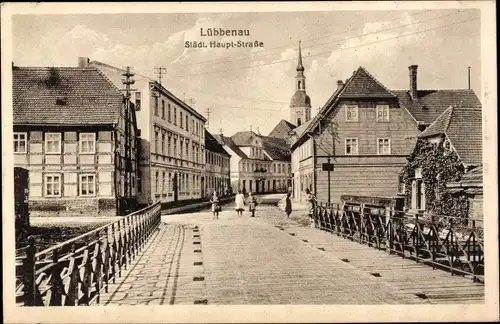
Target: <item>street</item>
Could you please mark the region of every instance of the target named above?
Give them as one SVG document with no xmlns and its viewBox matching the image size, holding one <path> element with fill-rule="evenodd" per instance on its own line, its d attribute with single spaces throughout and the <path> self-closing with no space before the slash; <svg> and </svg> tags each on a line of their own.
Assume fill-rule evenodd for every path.
<svg viewBox="0 0 500 324">
<path fill-rule="evenodd" d="M 430 287 L 421 288 L 422 281 L 413 279 L 417 292 L 412 285 L 411 278 L 428 277 L 430 271 L 436 287 L 449 296 L 450 301 L 482 302 L 484 296 L 483 287 L 472 283 L 463 278 L 452 277 L 447 273 L 392 256 L 357 243 L 342 239 L 347 245 L 338 245 L 338 251 L 331 251 L 332 236 L 313 228 L 295 226 L 287 221 L 275 205 L 282 195 L 261 196 L 256 218 L 250 218 L 248 212 L 238 217 L 232 204 L 224 205 L 218 220 L 213 220 L 209 210 L 188 214 L 163 216 L 163 224 L 136 264 L 127 270 L 122 282 L 111 286 L 108 294 L 102 295 L 101 304 L 139 305 L 189 304 L 396 304 L 446 302 L 446 298 L 437 295 L 433 301 Z M 382 276 L 374 276 L 366 266 L 356 263 L 355 256 L 370 264 L 368 268 L 377 270 Z M 346 262 L 342 252 L 348 246 L 352 262 Z M 419 298 L 416 293 L 424 291 L 428 294 L 429 298 Z M 380 258 L 379 266 L 373 261 L 373 257 Z M 389 266 L 400 269 L 394 272 Z M 397 273 L 398 278 L 390 279 Z"/>
</svg>

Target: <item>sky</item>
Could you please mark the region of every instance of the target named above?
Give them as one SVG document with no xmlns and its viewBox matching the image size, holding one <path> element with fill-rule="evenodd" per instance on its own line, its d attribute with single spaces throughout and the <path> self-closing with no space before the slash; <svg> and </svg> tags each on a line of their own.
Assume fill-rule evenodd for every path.
<svg viewBox="0 0 500 324">
<path fill-rule="evenodd" d="M 194 98 L 193 107 L 207 117 L 206 109 L 211 109 L 209 130 L 213 133 L 223 132 L 227 137 L 238 131 L 255 130 L 266 136 L 280 120 L 289 118 L 289 102 L 295 90 L 294 78 L 300 39 L 306 79 L 306 90 L 311 98 L 313 116 L 337 88 L 337 79 L 346 80 L 361 65 L 389 89 L 409 89 L 408 65 L 418 64 L 418 89 L 466 89 L 468 85 L 467 67 L 471 66 L 471 87 L 480 98 L 481 92 L 480 60 L 481 56 L 480 13 L 478 9 L 449 10 L 389 11 L 258 12 L 250 13 L 194 13 L 50 15 L 13 15 L 13 60 L 16 66 L 77 66 L 78 58 L 82 56 L 119 67 L 131 66 L 133 71 L 155 78 L 154 68 L 165 67 L 167 71 L 162 78 L 162 84 L 180 98 Z M 185 48 L 185 41 L 235 40 L 264 42 L 263 48 Z M 251 36 L 229 37 L 200 37 L 200 28 L 248 29 Z"/>
</svg>

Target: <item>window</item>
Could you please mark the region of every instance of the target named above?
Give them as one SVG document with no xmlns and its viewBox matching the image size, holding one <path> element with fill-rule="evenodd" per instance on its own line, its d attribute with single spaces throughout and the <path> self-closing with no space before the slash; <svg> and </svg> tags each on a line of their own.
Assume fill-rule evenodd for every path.
<svg viewBox="0 0 500 324">
<path fill-rule="evenodd" d="M 174 125 L 177 125 L 177 111 L 175 106 L 174 109 Z"/>
<path fill-rule="evenodd" d="M 405 192 L 405 184 L 404 179 L 402 174 L 400 174 L 398 178 L 398 193 L 400 194 L 404 194 Z"/>
<path fill-rule="evenodd" d="M 80 153 L 89 153 L 94 154 L 95 152 L 95 133 L 80 133 Z"/>
<path fill-rule="evenodd" d="M 48 197 L 57 197 L 61 196 L 61 178 L 60 174 L 51 174 L 45 176 L 45 196 Z"/>
<path fill-rule="evenodd" d="M 345 154 L 348 155 L 353 155 L 358 154 L 358 142 L 357 138 L 346 138 L 345 143 Z"/>
<path fill-rule="evenodd" d="M 380 155 L 386 155 L 391 154 L 390 139 L 386 138 L 382 138 L 384 139 L 378 139 L 378 148 L 377 153 Z"/>
<path fill-rule="evenodd" d="M 159 136 L 158 131 L 155 131 L 155 153 L 158 154 L 159 152 L 158 144 L 159 138 Z"/>
<path fill-rule="evenodd" d="M 80 196 L 94 196 L 95 194 L 95 175 L 87 175 L 83 174 L 81 175 L 80 176 Z"/>
<path fill-rule="evenodd" d="M 182 130 L 183 126 L 183 114 L 181 110 L 180 115 L 180 127 Z"/>
<path fill-rule="evenodd" d="M 172 156 L 177 157 L 177 139 L 174 139 L 173 153 Z"/>
<path fill-rule="evenodd" d="M 358 106 L 354 105 L 346 105 L 345 108 L 345 120 L 351 122 L 357 122 L 358 120 Z"/>
<path fill-rule="evenodd" d="M 180 142 L 179 155 L 178 153 L 179 158 L 181 158 L 182 159 L 184 151 L 183 150 L 183 145 L 184 143 L 182 138 L 181 138 Z"/>
<path fill-rule="evenodd" d="M 185 128 L 186 126 L 186 131 L 189 131 L 189 116 L 186 116 L 186 121 Z"/>
<path fill-rule="evenodd" d="M 161 151 L 162 155 L 165 155 L 165 135 L 166 134 L 162 133 L 161 138 L 162 138 L 161 143 Z"/>
<path fill-rule="evenodd" d="M 154 114 L 157 116 L 159 116 L 158 108 L 159 100 L 157 96 L 155 96 L 154 99 L 155 103 L 154 101 Z"/>
<path fill-rule="evenodd" d="M 135 105 L 136 111 L 140 111 L 141 105 L 141 92 L 135 92 Z"/>
<path fill-rule="evenodd" d="M 171 106 L 169 102 L 168 107 L 168 122 L 172 123 L 171 122 L 172 120 L 171 117 L 172 117 L 171 114 Z"/>
<path fill-rule="evenodd" d="M 196 129 L 195 126 L 195 122 L 193 118 L 192 121 L 191 125 L 192 124 L 191 126 L 192 132 L 194 134 Z"/>
<path fill-rule="evenodd" d="M 171 151 L 171 138 L 169 135 L 167 145 L 167 152 L 168 156 L 172 156 Z"/>
<path fill-rule="evenodd" d="M 189 160 L 189 144 L 186 140 L 185 150 L 186 154 L 185 152 L 185 159 L 188 160 Z"/>
<path fill-rule="evenodd" d="M 165 185 L 166 177 L 166 173 L 167 172 L 163 171 L 162 176 L 162 183 L 161 192 L 165 192 L 165 187 L 166 189 Z"/>
<path fill-rule="evenodd" d="M 13 139 L 14 153 L 26 153 L 27 141 L 27 133 L 14 133 L 13 135 Z"/>
<path fill-rule="evenodd" d="M 389 105 L 377 105 L 376 110 L 376 118 L 378 122 L 388 122 L 389 120 Z"/>
<path fill-rule="evenodd" d="M 45 136 L 46 153 L 49 154 L 60 154 L 61 152 L 61 134 L 59 133 L 46 133 Z"/>
<path fill-rule="evenodd" d="M 155 190 L 157 194 L 159 191 L 159 172 L 157 171 L 156 170 L 155 177 L 156 175 L 155 180 Z"/>
<path fill-rule="evenodd" d="M 166 101 L 162 100 L 162 113 L 161 118 L 164 119 L 165 119 L 165 102 Z"/>
</svg>

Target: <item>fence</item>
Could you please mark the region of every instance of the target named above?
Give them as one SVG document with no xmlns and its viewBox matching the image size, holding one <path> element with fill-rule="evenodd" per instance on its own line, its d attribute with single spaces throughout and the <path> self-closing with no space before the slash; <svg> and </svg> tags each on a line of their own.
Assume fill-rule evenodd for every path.
<svg viewBox="0 0 500 324">
<path fill-rule="evenodd" d="M 28 246 L 16 252 L 16 302 L 29 306 L 66 306 L 87 305 L 100 302 L 100 296 L 103 290 L 108 293 L 109 283 L 114 283 L 117 276 L 119 277 L 144 246 L 147 240 L 158 227 L 161 220 L 161 207 L 159 202 L 121 218 L 110 224 L 106 225 L 37 253 L 34 237 L 30 237 Z"/>
<path fill-rule="evenodd" d="M 334 205 L 319 204 L 315 209 L 313 220 L 315 227 L 348 239 L 399 255 L 403 258 L 410 258 L 416 261 L 428 264 L 435 268 L 443 268 L 449 270 L 452 275 L 459 274 L 471 276 L 474 281 L 484 282 L 484 256 L 483 219 L 465 219 L 452 216 L 411 214 L 389 210 L 349 206 L 341 207 Z"/>
</svg>

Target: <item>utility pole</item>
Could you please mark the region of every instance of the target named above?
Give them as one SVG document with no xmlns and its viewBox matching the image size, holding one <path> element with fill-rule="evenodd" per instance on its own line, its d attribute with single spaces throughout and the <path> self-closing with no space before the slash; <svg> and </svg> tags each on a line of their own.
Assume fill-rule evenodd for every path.
<svg viewBox="0 0 500 324">
<path fill-rule="evenodd" d="M 162 74 L 165 74 L 167 72 L 167 68 L 165 67 L 157 67 L 159 68 L 154 68 L 155 72 L 153 73 L 158 74 L 159 82 L 160 86 L 162 84 L 161 80 L 162 78 Z"/>
<path fill-rule="evenodd" d="M 124 187 L 126 192 L 123 194 L 129 199 L 132 195 L 132 189 L 129 183 L 129 176 L 131 176 L 132 168 L 131 144 L 130 142 L 132 137 L 131 132 L 130 108 L 131 91 L 136 91 L 136 89 L 131 89 L 131 85 L 136 82 L 131 78 L 135 75 L 130 70 L 130 66 L 127 66 L 122 74 L 126 78 L 121 80 L 125 87 L 126 88 L 121 91 L 125 91 L 125 106 L 126 110 L 125 119 L 125 162 Z M 128 206 L 130 202 L 128 199 L 126 202 L 128 209 L 132 206 Z M 135 159 L 137 163 L 137 156 Z M 120 169 L 120 174 L 122 171 Z M 123 207 L 119 209 L 123 209 Z"/>
<path fill-rule="evenodd" d="M 207 126 L 205 127 L 209 128 L 210 118 L 211 112 L 212 114 L 212 109 L 210 108 L 206 108 L 205 111 L 205 113 L 207 117 Z"/>
<path fill-rule="evenodd" d="M 470 74 L 471 68 L 469 65 L 468 70 L 468 88 L 469 90 L 471 89 Z"/>
<path fill-rule="evenodd" d="M 185 98 L 184 101 L 185 103 L 194 108 L 194 106 L 196 102 L 194 98 Z"/>
</svg>

